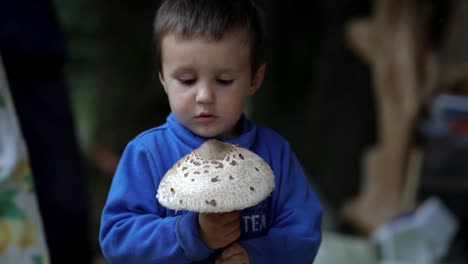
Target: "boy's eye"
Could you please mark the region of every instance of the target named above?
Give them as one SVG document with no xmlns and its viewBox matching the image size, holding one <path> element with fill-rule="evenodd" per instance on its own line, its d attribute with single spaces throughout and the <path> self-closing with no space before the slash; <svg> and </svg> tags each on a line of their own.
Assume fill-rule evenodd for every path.
<svg viewBox="0 0 468 264">
<path fill-rule="evenodd" d="M 229 85 L 233 83 L 233 80 L 231 79 L 217 79 L 216 82 L 221 85 Z"/>
<path fill-rule="evenodd" d="M 191 85 L 195 84 L 197 80 L 198 79 L 192 78 L 187 79 L 179 78 L 178 81 L 184 85 L 190 86 Z"/>
</svg>

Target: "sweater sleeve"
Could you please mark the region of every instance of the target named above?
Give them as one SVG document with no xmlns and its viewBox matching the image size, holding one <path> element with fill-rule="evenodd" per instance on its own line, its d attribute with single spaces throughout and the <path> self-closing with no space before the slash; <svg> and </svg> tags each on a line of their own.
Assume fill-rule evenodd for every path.
<svg viewBox="0 0 468 264">
<path fill-rule="evenodd" d="M 103 254 L 110 263 L 114 264 L 141 263 L 188 263 L 205 259 L 214 252 L 199 239 L 197 214 L 190 212 L 180 215 L 166 217 L 166 209 L 159 205 L 155 197 L 159 181 L 162 176 L 158 175 L 157 164 L 155 158 L 142 143 L 138 143 L 134 141 L 129 144 L 125 150 L 114 177 L 102 215 L 99 239 Z"/>
<path fill-rule="evenodd" d="M 272 195 L 272 224 L 270 229 L 265 236 L 246 240 L 241 243 L 248 252 L 250 259 L 250 263 L 313 263 L 321 241 L 321 230 L 322 208 L 316 196 L 312 190 L 295 155 L 291 150 L 287 143 L 282 154 L 280 174 L 276 176 L 276 187 Z"/>
</svg>

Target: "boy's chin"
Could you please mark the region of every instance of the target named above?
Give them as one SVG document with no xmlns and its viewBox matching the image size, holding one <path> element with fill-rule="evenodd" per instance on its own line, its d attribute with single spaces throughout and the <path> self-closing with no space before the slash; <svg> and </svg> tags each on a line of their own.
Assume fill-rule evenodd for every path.
<svg viewBox="0 0 468 264">
<path fill-rule="evenodd" d="M 212 130 L 214 131 L 192 131 L 199 136 L 206 138 L 218 138 L 216 139 L 223 138 L 233 138 L 237 136 L 234 130 L 224 131 L 216 130 Z"/>
</svg>

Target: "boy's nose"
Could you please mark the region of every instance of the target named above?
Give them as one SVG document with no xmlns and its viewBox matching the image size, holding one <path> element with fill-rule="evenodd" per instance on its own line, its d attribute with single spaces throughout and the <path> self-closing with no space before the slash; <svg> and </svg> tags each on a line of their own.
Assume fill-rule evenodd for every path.
<svg viewBox="0 0 468 264">
<path fill-rule="evenodd" d="M 204 84 L 206 85 L 200 85 L 200 87 L 198 87 L 196 97 L 196 102 L 199 103 L 205 103 L 203 104 L 211 103 L 214 101 L 214 97 L 215 97 L 213 89 L 208 85 Z"/>
</svg>

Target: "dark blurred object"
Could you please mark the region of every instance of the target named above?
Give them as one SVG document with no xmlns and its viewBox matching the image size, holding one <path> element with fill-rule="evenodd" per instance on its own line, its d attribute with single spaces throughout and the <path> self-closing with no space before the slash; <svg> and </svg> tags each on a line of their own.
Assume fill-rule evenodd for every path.
<svg viewBox="0 0 468 264">
<path fill-rule="evenodd" d="M 267 58 L 266 79 L 263 86 L 253 98 L 250 108 L 252 117 L 256 122 L 273 128 L 288 139 L 316 188 L 322 192 L 333 209 L 339 208 L 343 202 L 357 191 L 359 176 L 359 158 L 361 151 L 375 140 L 375 114 L 372 110 L 374 106 L 368 67 L 355 56 L 346 45 L 342 28 L 351 17 L 368 15 L 371 10 L 371 1 L 339 0 L 324 1 L 267 1 L 270 51 Z"/>
<path fill-rule="evenodd" d="M 104 0 L 95 2 L 101 23 L 99 36 L 102 47 L 100 66 L 97 76 L 99 85 L 95 95 L 99 104 L 96 109 L 96 119 L 95 140 L 96 144 L 93 155 L 97 158 L 93 162 L 103 173 L 113 175 L 113 168 L 106 162 L 119 158 L 127 143 L 142 131 L 160 124 L 164 123 L 169 111 L 169 105 L 164 91 L 159 81 L 157 72 L 154 66 L 152 28 L 155 11 L 159 5 L 159 1 L 148 0 L 136 1 L 119 1 Z M 102 164 L 103 158 L 107 161 Z"/>
<path fill-rule="evenodd" d="M 88 241 L 88 201 L 85 177 L 75 131 L 67 86 L 64 79 L 63 67 L 65 60 L 65 44 L 61 30 L 56 20 L 52 2 L 44 0 L 21 0 L 9 1 L 1 0 L 0 5 L 0 48 L 3 57 L 7 75 L 20 123 L 28 149 L 41 213 L 46 234 L 51 263 L 91 263 L 91 252 Z"/>
<path fill-rule="evenodd" d="M 468 97 L 459 95 L 447 94 L 443 94 L 438 96 L 432 101 L 429 118 L 423 121 L 420 127 L 425 140 L 427 141 L 423 163 L 420 196 L 424 198 L 431 195 L 435 195 L 439 197 L 446 203 L 449 208 L 459 219 L 461 226 L 460 237 L 467 242 L 468 238 L 468 212 L 466 209 L 466 204 L 468 197 Z"/>
</svg>

